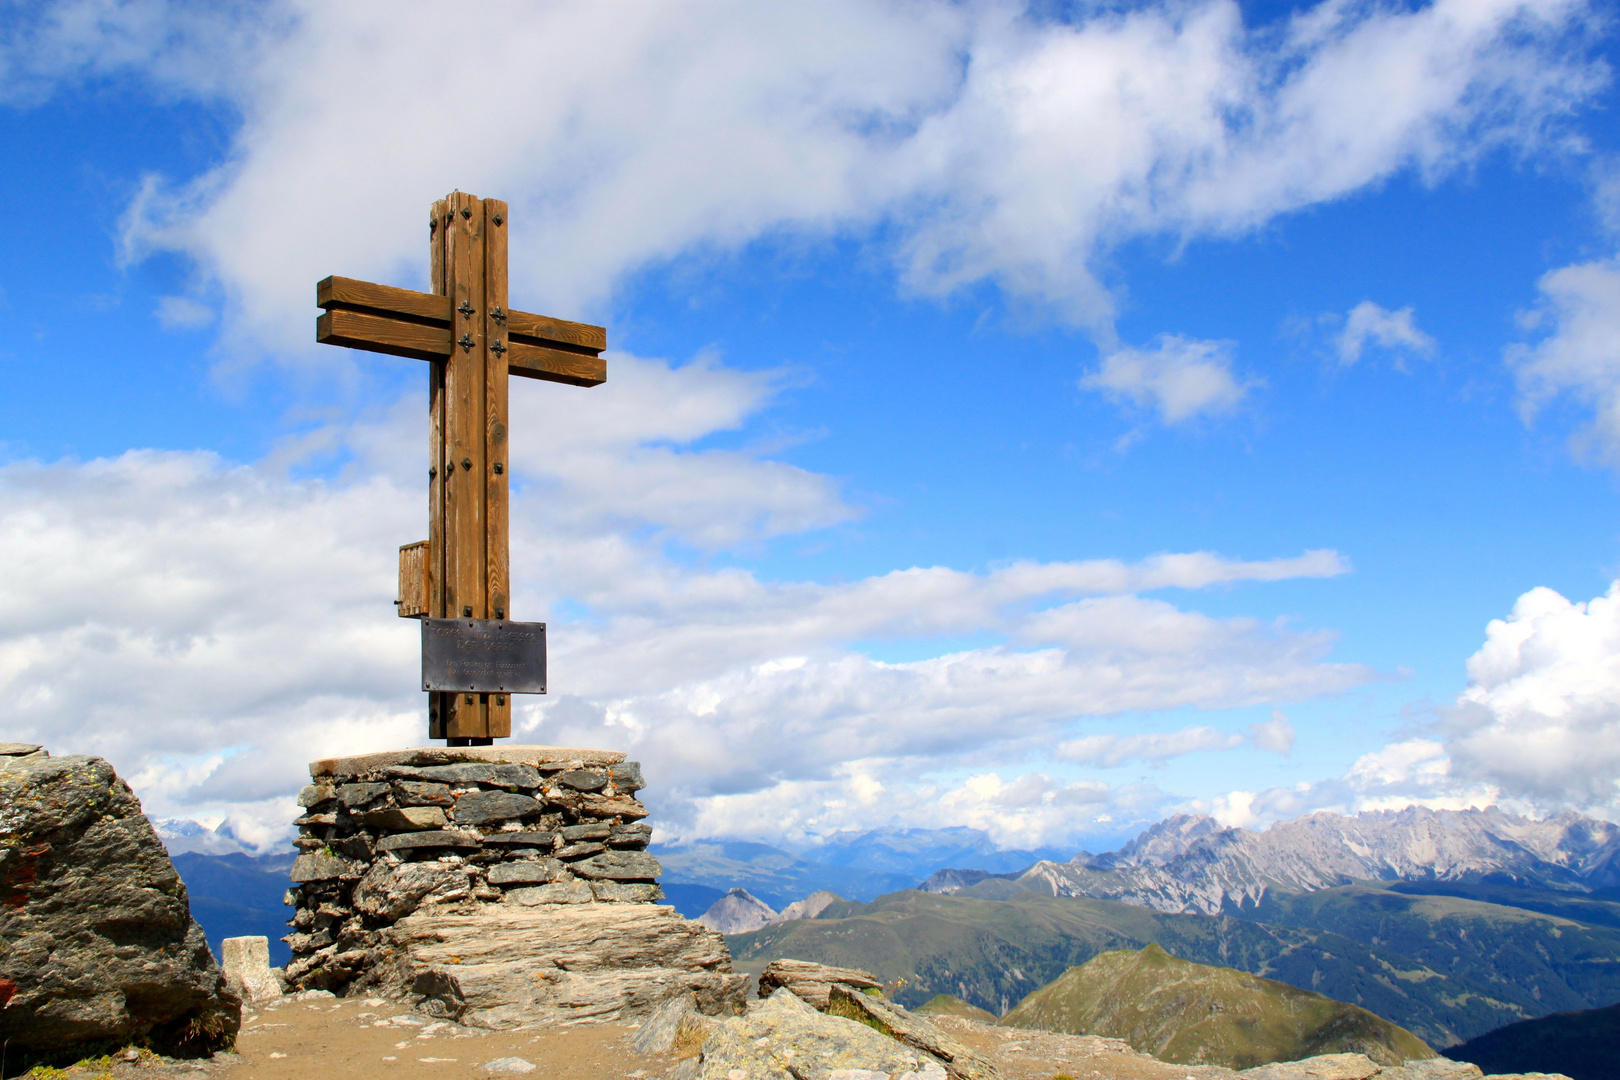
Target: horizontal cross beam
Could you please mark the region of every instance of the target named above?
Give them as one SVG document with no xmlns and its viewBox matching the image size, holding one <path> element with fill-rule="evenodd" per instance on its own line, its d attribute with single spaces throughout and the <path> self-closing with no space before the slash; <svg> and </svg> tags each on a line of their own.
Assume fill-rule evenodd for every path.
<svg viewBox="0 0 1620 1080">
<path fill-rule="evenodd" d="M 426 360 L 450 356 L 457 345 L 452 336 L 453 313 L 449 297 L 332 276 L 317 283 L 317 306 L 326 310 L 317 320 L 317 342 Z M 599 357 L 606 344 L 605 328 L 516 311 L 506 313 L 509 374 L 579 386 L 594 386 L 606 381 L 606 361 Z"/>
</svg>

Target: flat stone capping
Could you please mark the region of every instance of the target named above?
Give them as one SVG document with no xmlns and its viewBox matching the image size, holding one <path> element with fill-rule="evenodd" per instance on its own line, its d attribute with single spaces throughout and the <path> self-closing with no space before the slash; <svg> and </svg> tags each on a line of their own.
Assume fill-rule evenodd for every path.
<svg viewBox="0 0 1620 1080">
<path fill-rule="evenodd" d="M 390 766 L 432 766 L 474 761 L 539 765 L 557 763 L 605 766 L 624 762 L 626 755 L 621 751 L 542 746 L 496 746 L 475 747 L 428 747 L 322 760 L 310 763 L 311 778 L 354 776 L 383 769 Z"/>
</svg>

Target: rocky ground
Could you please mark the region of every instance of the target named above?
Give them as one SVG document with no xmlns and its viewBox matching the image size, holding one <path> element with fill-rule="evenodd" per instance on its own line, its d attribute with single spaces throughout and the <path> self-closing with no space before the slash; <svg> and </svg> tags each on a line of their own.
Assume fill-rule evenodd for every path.
<svg viewBox="0 0 1620 1080">
<path fill-rule="evenodd" d="M 385 1076 L 390 1080 L 525 1076 L 534 1078 L 660 1080 L 682 1064 L 674 1054 L 642 1055 L 635 1052 L 633 1026 L 613 1023 L 563 1025 L 499 1032 L 467 1028 L 409 1012 L 375 999 L 341 999 L 300 994 L 245 1016 L 235 1052 L 189 1063 L 136 1052 L 88 1061 L 60 1073 L 43 1073 L 52 1080 L 162 1080 L 175 1076 L 228 1080 L 362 1080 Z M 1117 1080 L 1232 1080 L 1238 1075 L 1219 1068 L 1160 1063 L 1117 1040 L 1001 1028 L 952 1017 L 932 1017 L 933 1021 L 997 1068 L 1004 1080 Z M 1300 1075 L 1297 1080 L 1358 1080 L 1368 1072 L 1354 1068 Z M 1463 1080 L 1469 1074 L 1451 1065 L 1446 1074 L 1420 1080 Z M 1384 1073 L 1385 1080 L 1414 1080 L 1393 1069 Z"/>
</svg>

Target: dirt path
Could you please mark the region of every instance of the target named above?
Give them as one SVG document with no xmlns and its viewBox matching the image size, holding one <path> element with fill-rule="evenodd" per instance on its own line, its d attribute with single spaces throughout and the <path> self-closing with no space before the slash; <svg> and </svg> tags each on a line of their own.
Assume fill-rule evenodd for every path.
<svg viewBox="0 0 1620 1080">
<path fill-rule="evenodd" d="M 162 1080 L 186 1076 L 200 1080 L 494 1080 L 522 1076 L 534 1080 L 658 1080 L 677 1063 L 672 1057 L 638 1057 L 629 1045 L 633 1027 L 619 1024 L 556 1025 L 508 1032 L 491 1032 L 433 1020 L 377 999 L 321 999 L 287 1002 L 246 1014 L 235 1053 L 200 1062 L 170 1061 L 146 1053 L 133 1062 L 115 1058 L 83 1063 L 65 1072 L 74 1080 Z M 1099 1080 L 1231 1080 L 1233 1073 L 1220 1068 L 1169 1065 L 1137 1052 L 1119 1040 L 1000 1028 L 954 1017 L 929 1018 L 997 1065 L 1007 1080 Z M 484 1065 L 513 1057 L 536 1067 L 531 1071 L 489 1070 Z"/>
</svg>

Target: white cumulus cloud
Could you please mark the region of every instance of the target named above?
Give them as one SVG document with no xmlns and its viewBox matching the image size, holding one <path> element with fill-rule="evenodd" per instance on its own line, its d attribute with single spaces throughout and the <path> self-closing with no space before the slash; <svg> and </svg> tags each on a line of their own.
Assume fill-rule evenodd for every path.
<svg viewBox="0 0 1620 1080">
<path fill-rule="evenodd" d="M 1083 376 L 1080 386 L 1101 392 L 1112 399 L 1156 412 L 1165 423 L 1176 424 L 1200 416 L 1230 412 L 1240 403 L 1250 387 L 1232 374 L 1233 343 L 1190 339 L 1177 335 L 1161 335 L 1149 349 L 1121 348 L 1105 355 L 1098 369 Z"/>
<path fill-rule="evenodd" d="M 1547 335 L 1535 345 L 1510 348 L 1508 358 L 1517 375 L 1523 412 L 1530 418 L 1554 399 L 1567 396 L 1592 413 L 1590 425 L 1576 440 L 1577 447 L 1613 465 L 1620 464 L 1620 260 L 1610 259 L 1561 267 L 1544 275 L 1539 283 L 1543 304 L 1525 318 L 1531 327 L 1547 327 Z"/>
<path fill-rule="evenodd" d="M 1451 714 L 1447 746 L 1453 771 L 1462 777 L 1488 782 L 1511 796 L 1519 796 L 1548 807 L 1588 807 L 1612 805 L 1620 794 L 1620 598 L 1620 582 L 1604 595 L 1583 603 L 1571 602 L 1550 589 L 1537 588 L 1521 596 L 1508 617 L 1489 623 L 1484 646 L 1468 661 L 1469 684 Z"/>
<path fill-rule="evenodd" d="M 1345 317 L 1344 326 L 1334 340 L 1339 363 L 1348 366 L 1357 363 L 1369 343 L 1398 354 L 1414 353 L 1421 355 L 1433 354 L 1436 342 L 1416 326 L 1413 307 L 1390 311 L 1367 299 L 1356 305 Z"/>
</svg>

